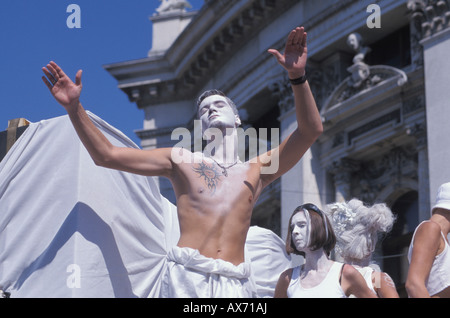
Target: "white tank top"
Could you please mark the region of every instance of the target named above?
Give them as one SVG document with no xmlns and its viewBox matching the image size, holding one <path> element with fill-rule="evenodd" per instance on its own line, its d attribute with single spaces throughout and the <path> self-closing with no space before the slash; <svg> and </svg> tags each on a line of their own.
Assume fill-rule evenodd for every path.
<svg viewBox="0 0 450 318">
<path fill-rule="evenodd" d="M 365 280 L 367 285 L 372 292 L 377 295 L 377 294 L 374 288 L 373 282 L 372 275 L 375 270 L 369 266 L 363 267 L 353 265 L 355 269 L 357 269 L 360 274 L 362 275 Z M 350 295 L 349 299 L 350 298 L 357 298 L 353 295 Z"/>
<path fill-rule="evenodd" d="M 310 288 L 303 288 L 301 284 L 300 277 L 301 266 L 293 268 L 293 270 L 290 283 L 287 290 L 287 294 L 289 298 L 345 298 L 347 297 L 342 289 L 339 280 L 340 280 L 342 265 L 343 267 L 344 263 L 334 262 L 326 276 L 321 283 L 314 287 Z"/>
<path fill-rule="evenodd" d="M 436 255 L 431 268 L 428 279 L 426 282 L 426 287 L 430 295 L 431 296 L 435 295 L 450 286 L 450 248 L 448 243 L 442 231 L 441 234 L 444 239 L 445 245 L 444 250 L 440 254 Z M 417 230 L 424 222 L 430 222 L 428 221 L 422 221 L 416 229 L 413 236 L 409 249 L 408 254 L 408 261 L 411 262 L 411 258 L 412 254 L 414 238 Z"/>
</svg>

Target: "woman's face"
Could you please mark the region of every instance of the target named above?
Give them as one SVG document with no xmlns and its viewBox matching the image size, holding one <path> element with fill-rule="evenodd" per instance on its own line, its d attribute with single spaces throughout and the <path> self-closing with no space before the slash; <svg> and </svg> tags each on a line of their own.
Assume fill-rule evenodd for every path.
<svg viewBox="0 0 450 318">
<path fill-rule="evenodd" d="M 295 246 L 298 251 L 304 251 L 308 247 L 309 243 L 309 239 L 310 235 L 309 236 L 310 223 L 304 212 L 305 211 L 299 211 L 292 217 L 291 222 L 292 240 Z"/>
</svg>

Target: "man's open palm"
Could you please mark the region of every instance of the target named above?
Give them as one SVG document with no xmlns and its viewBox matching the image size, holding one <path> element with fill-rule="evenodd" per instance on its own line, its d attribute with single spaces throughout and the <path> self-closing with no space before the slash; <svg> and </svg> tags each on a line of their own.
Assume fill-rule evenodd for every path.
<svg viewBox="0 0 450 318">
<path fill-rule="evenodd" d="M 80 70 L 76 73 L 75 83 L 69 78 L 55 62 L 51 61 L 47 66 L 42 68 L 43 71 L 46 76 L 42 76 L 42 79 L 56 100 L 60 104 L 67 109 L 78 104 L 81 92 L 82 86 L 81 79 L 82 71 Z"/>
<path fill-rule="evenodd" d="M 303 27 L 297 27 L 296 29 L 291 31 L 288 37 L 285 48 L 284 54 L 282 54 L 278 51 L 274 49 L 269 49 L 268 52 L 275 56 L 279 64 L 284 68 L 291 74 L 299 77 L 304 75 L 305 71 L 307 56 L 307 48 L 306 41 L 307 35 Z"/>
</svg>

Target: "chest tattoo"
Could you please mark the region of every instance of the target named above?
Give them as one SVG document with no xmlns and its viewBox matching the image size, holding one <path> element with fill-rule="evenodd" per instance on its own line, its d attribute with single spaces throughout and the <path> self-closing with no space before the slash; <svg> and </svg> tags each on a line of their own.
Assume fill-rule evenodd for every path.
<svg viewBox="0 0 450 318">
<path fill-rule="evenodd" d="M 192 168 L 197 173 L 199 178 L 203 178 L 209 190 L 213 193 L 214 193 L 218 184 L 220 180 L 221 172 L 217 170 L 215 166 L 212 164 L 210 165 L 204 162 L 202 162 Z"/>
</svg>

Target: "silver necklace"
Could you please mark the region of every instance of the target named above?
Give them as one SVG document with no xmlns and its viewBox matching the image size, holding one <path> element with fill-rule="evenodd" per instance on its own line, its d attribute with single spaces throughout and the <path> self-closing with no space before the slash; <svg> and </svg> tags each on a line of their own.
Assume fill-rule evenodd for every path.
<svg viewBox="0 0 450 318">
<path fill-rule="evenodd" d="M 209 157 L 221 168 L 222 168 L 222 174 L 226 177 L 228 177 L 227 169 L 231 168 L 232 167 L 238 163 L 238 160 L 237 160 L 233 163 L 227 166 L 224 166 L 216 161 L 213 157 Z"/>
</svg>

